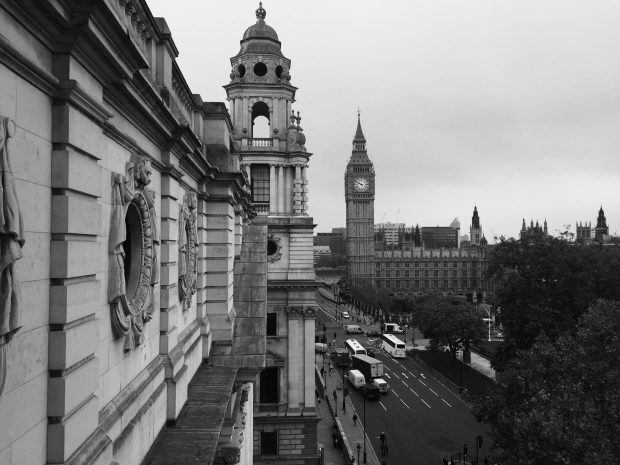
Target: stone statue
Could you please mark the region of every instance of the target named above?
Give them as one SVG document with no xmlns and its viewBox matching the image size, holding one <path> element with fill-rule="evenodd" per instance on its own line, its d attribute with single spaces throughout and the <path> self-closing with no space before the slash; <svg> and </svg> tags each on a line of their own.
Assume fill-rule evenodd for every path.
<svg viewBox="0 0 620 465">
<path fill-rule="evenodd" d="M 10 118 L 0 117 L 0 160 L 1 166 L 0 189 L 0 394 L 2 393 L 6 376 L 6 351 L 8 342 L 20 327 L 19 308 L 19 289 L 13 266 L 16 261 L 22 257 L 22 248 L 24 244 L 23 231 L 23 220 L 20 212 L 13 173 L 11 168 L 8 150 L 8 141 L 15 133 L 15 124 Z"/>
<path fill-rule="evenodd" d="M 197 198 L 196 194 L 186 193 L 183 200 L 183 205 L 179 214 L 179 259 L 178 263 L 179 283 L 179 298 L 182 303 L 183 311 L 191 306 L 191 300 L 196 291 L 197 273 L 197 249 L 198 245 L 197 236 L 197 225 L 196 221 L 197 217 Z"/>
</svg>

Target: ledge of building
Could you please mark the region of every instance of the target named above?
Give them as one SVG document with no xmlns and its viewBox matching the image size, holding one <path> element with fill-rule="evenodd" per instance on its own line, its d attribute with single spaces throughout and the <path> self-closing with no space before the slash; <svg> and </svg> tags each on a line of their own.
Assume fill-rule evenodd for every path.
<svg viewBox="0 0 620 465">
<path fill-rule="evenodd" d="M 216 456 L 218 443 L 224 422 L 227 409 L 232 394 L 237 373 L 237 368 L 217 366 L 203 364 L 199 368 L 188 387 L 188 398 L 175 424 L 163 428 L 145 460 L 143 465 L 186 465 L 199 463 L 211 464 Z"/>
</svg>

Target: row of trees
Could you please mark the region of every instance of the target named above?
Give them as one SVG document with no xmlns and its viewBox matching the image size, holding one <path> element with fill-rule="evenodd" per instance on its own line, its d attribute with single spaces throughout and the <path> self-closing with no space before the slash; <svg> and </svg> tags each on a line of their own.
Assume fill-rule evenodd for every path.
<svg viewBox="0 0 620 465">
<path fill-rule="evenodd" d="M 477 417 L 491 425 L 496 455 L 502 464 L 596 464 L 617 463 L 620 458 L 620 312 L 620 247 L 599 245 L 580 246 L 561 238 L 538 237 L 525 240 L 502 240 L 492 253 L 488 269 L 496 287 L 496 305 L 500 306 L 505 339 L 496 353 L 494 365 L 497 371 L 497 388 L 491 396 L 477 405 L 475 411 Z"/>
</svg>

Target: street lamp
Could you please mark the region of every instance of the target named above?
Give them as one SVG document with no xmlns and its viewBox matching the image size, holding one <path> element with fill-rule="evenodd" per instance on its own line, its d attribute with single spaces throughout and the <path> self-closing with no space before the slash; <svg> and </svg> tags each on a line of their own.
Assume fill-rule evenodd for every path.
<svg viewBox="0 0 620 465">
<path fill-rule="evenodd" d="M 357 447 L 357 462 L 359 465 L 360 461 L 360 454 L 361 446 L 358 442 Z"/>
<path fill-rule="evenodd" d="M 488 315 L 487 322 L 488 320 L 488 342 L 491 342 L 491 317 L 490 308 L 484 308 Z"/>
<path fill-rule="evenodd" d="M 365 416 L 366 410 L 366 397 L 363 392 L 363 416 L 364 436 L 364 446 L 363 459 L 363 463 L 367 463 L 366 442 L 367 433 L 366 432 L 366 421 L 365 423 L 366 414 Z"/>
</svg>

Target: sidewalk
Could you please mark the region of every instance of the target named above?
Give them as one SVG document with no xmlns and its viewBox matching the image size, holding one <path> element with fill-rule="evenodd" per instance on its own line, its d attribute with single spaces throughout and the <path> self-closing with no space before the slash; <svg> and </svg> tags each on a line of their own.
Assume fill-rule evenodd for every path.
<svg viewBox="0 0 620 465">
<path fill-rule="evenodd" d="M 350 450 L 355 461 L 353 463 L 357 464 L 357 445 L 360 444 L 360 461 L 363 465 L 364 435 L 361 413 L 357 413 L 358 418 L 356 424 L 353 423 L 353 415 L 355 409 L 349 396 L 346 400 L 346 414 L 342 409 L 342 378 L 337 371 L 333 370 L 332 374 L 326 373 L 326 399 L 321 399 L 318 408 L 322 418 L 318 426 L 319 442 L 325 446 L 325 464 L 344 464 L 351 463 L 351 460 L 346 460 L 344 456 L 346 450 Z M 336 421 L 327 404 L 327 399 L 332 407 L 334 406 L 333 392 L 335 388 L 337 393 L 337 419 L 344 433 L 342 448 L 336 449 L 332 441 L 332 427 Z M 379 461 L 372 448 L 370 438 L 366 438 L 366 463 L 372 465 L 379 465 Z M 315 361 L 319 371 L 322 366 L 322 357 L 318 356 Z"/>
</svg>

